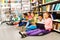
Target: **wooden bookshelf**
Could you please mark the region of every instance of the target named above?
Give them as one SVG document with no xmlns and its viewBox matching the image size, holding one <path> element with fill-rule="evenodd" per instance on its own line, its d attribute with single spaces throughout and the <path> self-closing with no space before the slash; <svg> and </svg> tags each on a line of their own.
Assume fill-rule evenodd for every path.
<svg viewBox="0 0 60 40">
<path fill-rule="evenodd" d="M 53 12 L 60 13 L 60 10 L 53 10 L 55 9 L 51 10 L 53 8 L 50 9 L 50 4 L 52 8 L 53 5 L 54 4 L 60 3 L 60 0 L 52 1 L 45 3 L 45 0 L 42 0 L 42 4 L 37 5 L 39 6 L 34 6 L 33 9 L 36 8 L 41 9 L 37 12 L 38 14 L 38 12 L 43 13 L 47 11 L 48 12 L 55 13 Z M 46 6 L 46 11 L 44 10 L 42 10 L 43 5 L 44 6 Z M 54 29 L 55 31 L 60 32 L 60 30 Z M 31 2 L 31 4 L 32 4 L 32 3 Z M 35 12 L 35 11 L 34 10 L 34 12 Z"/>
<path fill-rule="evenodd" d="M 42 4 L 39 5 L 39 7 L 49 5 L 60 3 L 60 0 L 58 1 L 54 1 Z"/>
<path fill-rule="evenodd" d="M 52 11 L 47 11 L 50 12 L 60 12 L 60 10 L 54 10 Z M 47 12 L 45 11 L 41 11 L 41 13 Z"/>
<path fill-rule="evenodd" d="M 60 3 L 60 0 L 58 1 L 54 1 L 42 4 L 37 5 L 39 6 L 35 6 L 31 9 L 36 8 L 49 5 Z M 50 11 L 53 12 L 55 11 Z"/>
</svg>

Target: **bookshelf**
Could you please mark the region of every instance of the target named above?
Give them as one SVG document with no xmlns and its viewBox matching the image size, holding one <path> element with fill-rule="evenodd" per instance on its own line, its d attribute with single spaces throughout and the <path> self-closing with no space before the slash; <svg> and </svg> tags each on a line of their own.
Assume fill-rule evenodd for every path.
<svg viewBox="0 0 60 40">
<path fill-rule="evenodd" d="M 39 6 L 43 6 L 55 4 L 60 3 L 60 1 L 53 1 L 51 2 L 46 3 L 42 4 L 39 4 Z"/>
<path fill-rule="evenodd" d="M 36 8 L 38 8 L 37 13 L 39 12 L 43 14 L 43 13 L 47 11 L 47 12 L 51 12 L 52 14 L 56 14 L 57 18 L 58 17 L 60 17 L 60 0 L 38 0 L 38 6 L 33 7 L 33 8 L 31 9 L 35 10 L 34 13 L 36 10 Z M 55 31 L 60 32 L 60 28 L 58 29 L 54 29 Z M 34 4 L 36 3 L 32 3 L 30 4 Z M 59 6 L 59 7 L 58 8 L 58 6 Z M 34 8 L 35 8 L 35 9 L 34 9 Z M 60 19 L 60 18 L 59 18 L 59 19 Z"/>
</svg>

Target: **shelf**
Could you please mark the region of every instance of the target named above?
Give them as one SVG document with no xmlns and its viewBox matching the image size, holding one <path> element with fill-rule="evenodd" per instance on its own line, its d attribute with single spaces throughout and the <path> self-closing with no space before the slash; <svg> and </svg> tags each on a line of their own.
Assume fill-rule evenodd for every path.
<svg viewBox="0 0 60 40">
<path fill-rule="evenodd" d="M 56 29 L 53 30 L 57 32 L 60 33 L 60 30 Z"/>
<path fill-rule="evenodd" d="M 58 1 L 54 1 L 43 4 L 38 5 L 40 6 L 43 6 L 55 4 L 60 3 L 60 0 Z"/>
<path fill-rule="evenodd" d="M 32 6 L 32 9 L 35 8 L 39 7 L 37 6 Z"/>
<path fill-rule="evenodd" d="M 30 4 L 35 4 L 37 2 L 30 2 Z"/>
<path fill-rule="evenodd" d="M 42 11 L 42 13 L 45 12 L 60 12 L 60 10 L 55 10 L 51 11 Z"/>
<path fill-rule="evenodd" d="M 40 7 L 44 6 L 49 5 L 60 3 L 60 1 L 51 1 L 53 2 L 44 3 L 46 4 L 41 4 L 38 6 L 33 7 L 33 8 Z"/>
</svg>

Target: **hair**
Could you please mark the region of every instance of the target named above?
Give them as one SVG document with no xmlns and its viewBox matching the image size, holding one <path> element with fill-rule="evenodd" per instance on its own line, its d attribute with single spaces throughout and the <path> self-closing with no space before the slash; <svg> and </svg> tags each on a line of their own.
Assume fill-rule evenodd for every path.
<svg viewBox="0 0 60 40">
<path fill-rule="evenodd" d="M 27 13 L 23 13 L 23 15 L 27 16 Z"/>
<path fill-rule="evenodd" d="M 31 12 L 32 15 L 33 13 L 35 17 L 35 13 L 34 12 Z"/>
<path fill-rule="evenodd" d="M 27 15 L 29 13 L 30 16 L 31 14 L 31 12 L 28 12 Z"/>
<path fill-rule="evenodd" d="M 32 12 L 27 12 L 30 13 Z"/>
<path fill-rule="evenodd" d="M 51 14 L 50 16 L 51 13 L 49 12 L 45 12 L 43 13 L 47 13 L 49 18 L 51 18 Z"/>
<path fill-rule="evenodd" d="M 41 14 L 37 15 L 43 17 L 43 15 Z"/>
</svg>

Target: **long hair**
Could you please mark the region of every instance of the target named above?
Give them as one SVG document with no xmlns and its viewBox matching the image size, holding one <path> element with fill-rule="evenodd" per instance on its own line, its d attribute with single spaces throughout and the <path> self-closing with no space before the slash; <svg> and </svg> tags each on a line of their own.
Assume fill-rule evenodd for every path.
<svg viewBox="0 0 60 40">
<path fill-rule="evenodd" d="M 47 13 L 49 18 L 51 18 L 51 15 L 50 14 L 52 13 L 48 12 L 44 12 Z"/>
</svg>

